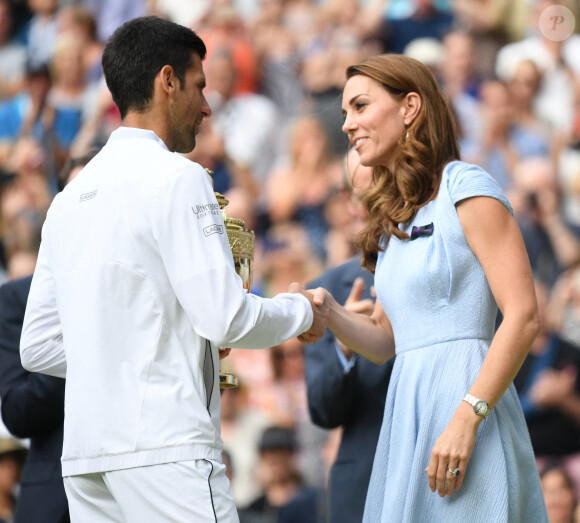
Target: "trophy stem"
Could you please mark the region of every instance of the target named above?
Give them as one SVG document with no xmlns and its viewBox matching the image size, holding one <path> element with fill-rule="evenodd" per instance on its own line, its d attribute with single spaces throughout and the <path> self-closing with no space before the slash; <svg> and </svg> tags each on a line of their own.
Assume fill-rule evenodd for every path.
<svg viewBox="0 0 580 523">
<path fill-rule="evenodd" d="M 236 375 L 232 373 L 220 370 L 219 376 L 220 382 L 220 389 L 233 388 L 238 387 L 238 379 Z"/>
</svg>

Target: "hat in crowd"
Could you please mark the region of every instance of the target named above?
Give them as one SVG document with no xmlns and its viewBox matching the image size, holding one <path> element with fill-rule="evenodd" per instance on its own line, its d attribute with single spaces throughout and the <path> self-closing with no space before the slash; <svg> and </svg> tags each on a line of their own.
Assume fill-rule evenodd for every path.
<svg viewBox="0 0 580 523">
<path fill-rule="evenodd" d="M 27 448 L 21 443 L 17 439 L 10 437 L 4 437 L 0 436 L 0 457 L 1 457 L 7 454 L 27 454 Z"/>
<path fill-rule="evenodd" d="M 269 450 L 295 450 L 297 445 L 294 433 L 289 429 L 282 427 L 273 426 L 266 429 L 263 433 L 258 446 L 259 451 L 261 452 Z"/>
<path fill-rule="evenodd" d="M 404 55 L 415 59 L 421 62 L 428 67 L 436 67 L 440 65 L 443 57 L 443 46 L 437 39 L 429 37 L 420 37 L 422 38 L 417 38 L 408 43 L 403 52 Z"/>
</svg>

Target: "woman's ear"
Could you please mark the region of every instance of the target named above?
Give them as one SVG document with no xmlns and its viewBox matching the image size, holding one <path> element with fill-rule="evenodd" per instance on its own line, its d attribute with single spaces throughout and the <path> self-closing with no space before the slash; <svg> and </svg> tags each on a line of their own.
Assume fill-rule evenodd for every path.
<svg viewBox="0 0 580 523">
<path fill-rule="evenodd" d="M 403 121 L 406 126 L 410 125 L 414 120 L 418 113 L 421 107 L 422 102 L 421 98 L 418 94 L 414 92 L 409 92 L 405 97 L 402 103 L 401 111 L 402 110 Z"/>
</svg>

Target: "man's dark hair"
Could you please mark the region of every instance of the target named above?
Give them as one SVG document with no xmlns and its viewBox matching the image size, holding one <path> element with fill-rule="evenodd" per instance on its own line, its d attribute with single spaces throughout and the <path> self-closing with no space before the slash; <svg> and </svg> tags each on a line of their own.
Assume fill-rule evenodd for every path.
<svg viewBox="0 0 580 523">
<path fill-rule="evenodd" d="M 206 46 L 197 34 L 188 28 L 158 17 L 150 16 L 136 18 L 119 27 L 108 40 L 102 58 L 102 64 L 107 85 L 121 114 L 121 118 L 125 117 L 129 109 L 144 111 L 152 98 L 154 80 L 159 71 L 166 65 L 171 65 L 183 89 L 186 71 L 192 64 L 192 53 L 196 52 L 203 61 L 206 54 Z"/>
</svg>

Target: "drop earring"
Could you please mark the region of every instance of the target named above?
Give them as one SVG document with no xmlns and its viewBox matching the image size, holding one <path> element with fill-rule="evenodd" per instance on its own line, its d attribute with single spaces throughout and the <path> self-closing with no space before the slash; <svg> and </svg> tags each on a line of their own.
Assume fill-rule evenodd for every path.
<svg viewBox="0 0 580 523">
<path fill-rule="evenodd" d="M 408 140 L 409 136 L 409 132 L 408 130 L 405 134 L 405 141 Z"/>
</svg>

